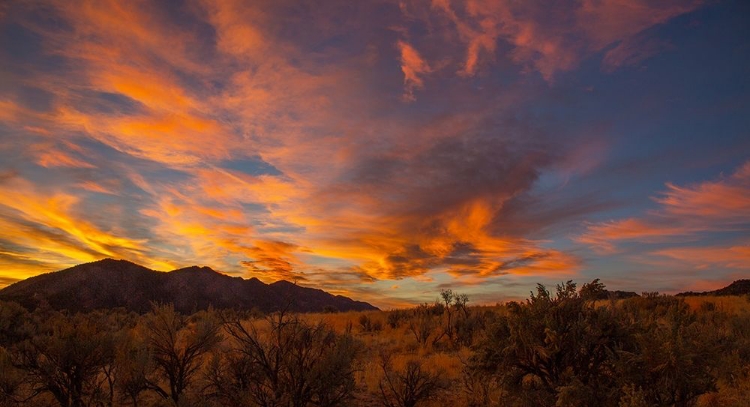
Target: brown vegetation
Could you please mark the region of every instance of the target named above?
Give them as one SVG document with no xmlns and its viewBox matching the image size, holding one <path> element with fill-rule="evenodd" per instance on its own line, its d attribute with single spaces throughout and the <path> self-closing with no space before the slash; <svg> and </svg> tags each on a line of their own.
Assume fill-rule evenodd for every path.
<svg viewBox="0 0 750 407">
<path fill-rule="evenodd" d="M 600 300 L 604 287 L 597 280 L 579 288 L 569 281 L 551 292 L 541 284 L 528 300 L 490 307 L 468 307 L 469 298 L 446 289 L 435 302 L 406 310 L 310 314 L 297 314 L 285 310 L 267 315 L 210 310 L 182 316 L 170 305 L 156 305 L 144 316 L 122 310 L 68 314 L 41 307 L 31 312 L 12 302 L 0 303 L 0 406 L 308 406 L 375 405 L 392 407 L 452 405 L 457 406 L 745 406 L 750 398 L 750 302 L 744 297 L 673 297 L 650 293 L 636 298 Z"/>
</svg>

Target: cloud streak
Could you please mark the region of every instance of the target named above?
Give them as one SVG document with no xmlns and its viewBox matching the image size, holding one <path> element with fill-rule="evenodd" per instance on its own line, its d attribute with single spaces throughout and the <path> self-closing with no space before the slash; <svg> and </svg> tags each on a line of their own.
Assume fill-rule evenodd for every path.
<svg viewBox="0 0 750 407">
<path fill-rule="evenodd" d="M 678 186 L 670 183 L 666 184 L 667 189 L 653 199 L 660 207 L 639 218 L 632 218 L 589 224 L 585 233 L 576 239 L 604 253 L 615 253 L 628 243 L 645 243 L 654 246 L 642 255 L 646 262 L 650 258 L 667 258 L 674 262 L 691 266 L 701 270 L 718 267 L 726 269 L 747 269 L 748 249 L 747 242 L 737 235 L 745 235 L 750 228 L 750 162 L 746 162 L 731 174 L 712 181 L 707 181 L 686 186 Z M 725 236 L 721 245 L 708 244 L 718 236 Z"/>
<path fill-rule="evenodd" d="M 423 76 L 431 71 L 430 67 L 413 47 L 404 41 L 398 41 L 397 46 L 400 52 L 401 68 L 404 75 L 404 84 L 405 88 L 404 99 L 408 101 L 412 101 L 416 100 L 414 93 L 415 90 L 423 88 L 424 86 Z"/>
<path fill-rule="evenodd" d="M 585 59 L 596 53 L 607 51 L 602 64 L 603 69 L 610 71 L 624 65 L 631 65 L 643 60 L 663 49 L 662 43 L 652 39 L 644 32 L 675 17 L 701 7 L 702 1 L 671 1 L 656 3 L 645 1 L 594 0 L 552 7 L 546 2 L 535 1 L 517 2 L 507 1 L 475 0 L 464 2 L 453 2 L 449 0 L 434 0 L 430 2 L 410 1 L 411 14 L 421 15 L 428 19 L 445 18 L 454 26 L 456 36 L 443 36 L 448 39 L 448 43 L 461 45 L 466 51 L 456 74 L 467 77 L 474 76 L 484 67 L 497 63 L 497 48 L 511 47 L 506 57 L 528 71 L 538 72 L 545 80 L 551 81 L 557 73 L 573 70 Z M 428 8 L 438 13 L 418 13 L 413 10 Z"/>
</svg>

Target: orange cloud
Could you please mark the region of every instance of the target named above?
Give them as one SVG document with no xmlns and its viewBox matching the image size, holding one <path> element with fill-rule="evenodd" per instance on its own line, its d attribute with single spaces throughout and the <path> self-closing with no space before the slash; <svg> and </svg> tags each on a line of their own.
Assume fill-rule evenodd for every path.
<svg viewBox="0 0 750 407">
<path fill-rule="evenodd" d="M 739 223 L 747 222 L 750 217 L 750 160 L 729 176 L 713 182 L 706 182 L 686 187 L 681 187 L 668 183 L 666 191 L 655 200 L 663 206 L 666 213 L 677 216 L 696 217 L 708 219 L 716 222 Z"/>
<path fill-rule="evenodd" d="M 457 16 L 451 5 L 449 0 L 432 0 L 431 7 L 445 13 L 448 17 L 455 25 L 461 40 L 467 44 L 466 57 L 462 67 L 457 73 L 462 76 L 473 76 L 476 72 L 479 61 L 480 54 L 492 55 L 496 49 L 497 39 L 500 34 L 498 31 L 496 22 L 491 18 L 486 18 L 480 15 L 482 7 L 474 3 L 466 3 L 467 10 L 471 17 L 476 19 L 476 28 L 472 27 L 471 22 L 463 20 Z"/>
<path fill-rule="evenodd" d="M 348 259 L 358 264 L 357 269 L 366 275 L 381 279 L 398 279 L 408 277 L 418 277 L 437 269 L 443 269 L 454 275 L 488 277 L 500 274 L 524 272 L 561 273 L 571 273 L 578 269 L 578 260 L 574 257 L 558 251 L 540 248 L 537 242 L 511 237 L 501 237 L 492 234 L 490 225 L 496 215 L 498 209 L 485 200 L 476 200 L 454 209 L 429 217 L 422 214 L 400 217 L 381 217 L 373 214 L 366 220 L 361 213 L 356 216 L 348 213 L 339 218 L 329 219 L 327 223 L 308 225 L 307 232 L 313 238 L 305 245 L 310 247 L 312 253 L 325 257 Z M 338 224 L 336 237 L 326 237 L 325 225 Z"/>
<path fill-rule="evenodd" d="M 125 116 L 99 115 L 81 112 L 69 107 L 60 107 L 57 113 L 57 120 L 71 131 L 85 130 L 88 135 L 105 144 L 124 153 L 172 165 L 193 165 L 203 160 L 219 160 L 228 158 L 233 148 L 237 152 L 237 139 L 227 134 L 220 124 L 213 120 L 205 118 L 190 109 L 180 109 L 180 105 L 171 105 L 168 99 L 154 102 L 145 101 L 157 106 L 164 104 L 169 107 L 145 110 L 142 114 Z M 153 84 L 145 86 L 152 88 L 160 88 L 159 80 L 155 79 Z"/>
<path fill-rule="evenodd" d="M 65 140 L 53 140 L 48 133 L 33 131 L 34 133 L 41 134 L 43 141 L 33 144 L 29 144 L 26 148 L 29 154 L 32 155 L 36 164 L 46 168 L 54 168 L 58 167 L 71 168 L 81 168 L 85 169 L 96 168 L 95 165 L 83 158 L 89 153 L 83 148 L 72 142 Z"/>
<path fill-rule="evenodd" d="M 610 71 L 620 66 L 635 63 L 659 51 L 660 47 L 654 42 L 645 37 L 636 36 L 649 28 L 695 9 L 701 5 L 703 1 L 669 1 L 656 3 L 643 0 L 625 2 L 617 0 L 589 0 L 559 8 L 550 8 L 547 3 L 534 1 L 512 2 L 485 0 L 470 0 L 454 8 L 449 0 L 432 0 L 429 6 L 449 19 L 455 26 L 459 40 L 466 48 L 466 56 L 458 73 L 463 76 L 473 76 L 481 59 L 493 61 L 498 41 L 504 40 L 514 48 L 507 54 L 511 60 L 529 69 L 539 72 L 549 82 L 557 72 L 570 70 L 578 65 L 584 58 L 601 51 L 613 44 L 619 44 L 607 53 L 603 62 L 604 68 Z"/>
<path fill-rule="evenodd" d="M 229 158 L 229 151 L 241 152 L 240 138 L 229 133 L 220 122 L 214 119 L 218 113 L 200 93 L 199 87 L 184 85 L 187 80 L 203 81 L 200 77 L 212 71 L 195 51 L 203 40 L 192 31 L 176 24 L 154 5 L 138 5 L 113 1 L 93 2 L 86 1 L 75 5 L 57 2 L 46 5 L 70 30 L 59 30 L 57 25 L 45 25 L 27 21 L 27 26 L 45 39 L 50 53 L 63 56 L 77 69 L 64 80 L 49 74 L 39 74 L 34 84 L 57 97 L 54 107 L 43 119 L 52 123 L 39 128 L 56 128 L 60 140 L 82 131 L 99 141 L 124 153 L 172 165 L 193 165 L 203 160 L 219 160 Z M 109 102 L 115 110 L 106 112 L 81 106 L 81 92 L 94 91 L 119 98 L 120 102 Z M 72 166 L 82 164 L 57 154 L 54 158 L 47 153 L 41 164 Z M 24 123 L 38 123 L 40 119 L 32 120 L 26 119 Z M 126 108 L 135 110 L 125 113 L 116 110 Z"/>
<path fill-rule="evenodd" d="M 617 250 L 616 243 L 628 241 L 651 243 L 657 242 L 666 243 L 698 238 L 702 233 L 713 232 L 734 232 L 748 230 L 750 226 L 750 162 L 746 162 L 730 176 L 682 187 L 667 183 L 667 190 L 653 199 L 661 205 L 657 210 L 651 211 L 644 217 L 589 224 L 585 232 L 577 240 L 602 250 L 612 252 Z M 683 254 L 682 259 L 692 259 L 699 263 L 721 253 L 725 253 L 729 262 L 741 260 L 746 253 L 745 246 L 740 245 L 729 248 L 702 249 L 698 248 L 675 248 L 653 252 L 653 254 L 676 258 Z"/>
<path fill-rule="evenodd" d="M 158 111 L 174 111 L 179 112 L 197 108 L 199 103 L 191 97 L 186 94 L 183 88 L 174 83 L 173 78 L 165 75 L 156 75 L 134 68 L 118 65 L 112 70 L 103 70 L 99 72 L 92 72 L 92 84 L 98 88 L 120 94 Z"/>
<path fill-rule="evenodd" d="M 400 52 L 401 68 L 404 75 L 404 84 L 405 88 L 404 99 L 408 101 L 412 101 L 416 100 L 414 93 L 415 90 L 424 88 L 424 83 L 422 77 L 425 74 L 431 72 L 431 68 L 411 45 L 403 41 L 398 41 L 397 46 Z"/>
<path fill-rule="evenodd" d="M 300 192 L 294 183 L 276 176 L 266 175 L 256 176 L 215 168 L 197 169 L 194 173 L 203 194 L 219 202 L 241 202 L 271 204 L 278 204 L 298 196 Z"/>
<path fill-rule="evenodd" d="M 0 239 L 34 253 L 34 257 L 37 261 L 68 265 L 96 260 L 105 257 L 122 257 L 144 260 L 145 241 L 126 238 L 121 236 L 115 231 L 103 230 L 74 213 L 73 209 L 79 201 L 77 197 L 60 193 L 44 194 L 27 181 L 19 178 L 15 178 L 0 184 Z"/>
<path fill-rule="evenodd" d="M 255 242 L 254 246 L 246 249 L 244 253 L 249 256 L 251 260 L 242 261 L 242 265 L 248 268 L 248 274 L 258 277 L 263 280 L 270 281 L 286 280 L 288 281 L 303 280 L 307 279 L 300 273 L 294 270 L 301 264 L 293 253 L 299 250 L 298 246 L 293 244 L 277 241 L 268 241 L 260 240 Z"/>
<path fill-rule="evenodd" d="M 141 72 L 163 72 L 164 65 L 176 67 L 193 72 L 209 72 L 194 50 L 200 44 L 201 40 L 195 31 L 185 29 L 173 20 L 165 18 L 164 11 L 158 4 L 144 4 L 124 3 L 114 0 L 93 1 L 86 0 L 77 4 L 62 2 L 52 2 L 47 6 L 70 24 L 72 32 L 53 31 L 55 27 L 36 26 L 36 29 L 47 35 L 56 35 L 58 41 L 65 41 L 65 47 L 56 51 L 72 57 L 89 61 L 94 64 L 123 68 L 127 66 L 140 67 Z"/>
<path fill-rule="evenodd" d="M 645 0 L 623 1 L 617 0 L 584 0 L 576 11 L 576 18 L 580 29 L 586 33 L 591 40 L 591 48 L 597 50 L 641 32 L 648 28 L 665 22 L 677 16 L 691 11 L 703 5 L 706 1 L 700 0 L 691 0 L 687 1 L 671 0 L 656 3 Z"/>
<path fill-rule="evenodd" d="M 37 157 L 36 157 L 38 165 L 48 168 L 59 167 L 86 168 L 95 168 L 95 166 L 89 163 L 71 156 L 61 151 L 43 151 L 38 153 Z"/>
<path fill-rule="evenodd" d="M 92 192 L 113 195 L 117 194 L 113 190 L 93 181 L 83 181 L 75 185 L 82 189 Z"/>
<path fill-rule="evenodd" d="M 588 223 L 586 233 L 577 238 L 578 241 L 592 246 L 605 252 L 616 252 L 616 247 L 614 241 L 635 240 L 647 242 L 655 242 L 664 241 L 671 237 L 679 236 L 697 231 L 696 229 L 682 225 L 674 225 L 669 223 L 665 225 L 639 219 L 632 218 L 628 219 L 589 224 Z"/>
<path fill-rule="evenodd" d="M 675 248 L 660 250 L 653 252 L 654 255 L 667 257 L 675 261 L 692 265 L 698 269 L 712 269 L 718 267 L 745 270 L 750 270 L 750 245 L 746 244 L 728 246 L 726 247 L 703 247 Z"/>
<path fill-rule="evenodd" d="M 164 255 L 178 256 L 184 264 L 210 264 L 218 269 L 228 271 L 237 271 L 241 260 L 245 260 L 253 251 L 255 232 L 250 220 L 242 208 L 242 201 L 225 199 L 221 201 L 216 201 L 210 197 L 204 198 L 198 186 L 185 185 L 185 189 L 171 187 L 159 191 L 159 200 L 149 208 L 141 209 L 141 214 L 151 219 L 153 233 L 163 245 Z"/>
<path fill-rule="evenodd" d="M 182 262 L 210 264 L 222 270 L 237 272 L 239 266 L 248 274 L 269 282 L 281 279 L 293 280 L 306 279 L 300 269 L 305 265 L 297 259 L 295 253 L 303 250 L 296 244 L 275 240 L 259 239 L 257 231 L 250 225 L 251 221 L 241 206 L 255 197 L 242 192 L 251 182 L 219 170 L 200 170 L 196 185 L 168 189 L 160 192 L 161 198 L 156 206 L 140 211 L 144 215 L 150 217 L 154 223 L 153 230 L 161 242 L 182 249 L 181 258 Z M 217 175 L 222 181 L 223 189 L 216 191 L 212 185 L 218 180 Z M 272 227 L 273 219 L 263 222 L 263 228 Z"/>
<path fill-rule="evenodd" d="M 242 1 L 227 0 L 229 1 L 204 1 L 203 6 L 208 12 L 210 21 L 217 31 L 218 37 L 217 47 L 220 51 L 233 56 L 245 59 L 251 59 L 267 49 L 271 45 L 269 40 L 262 32 L 259 21 L 264 19 L 262 13 L 259 8 L 249 7 Z"/>
</svg>

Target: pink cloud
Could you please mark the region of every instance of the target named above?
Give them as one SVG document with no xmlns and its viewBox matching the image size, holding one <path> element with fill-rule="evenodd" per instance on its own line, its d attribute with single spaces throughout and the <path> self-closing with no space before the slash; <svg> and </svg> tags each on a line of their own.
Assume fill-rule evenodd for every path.
<svg viewBox="0 0 750 407">
<path fill-rule="evenodd" d="M 526 70 L 539 72 L 545 80 L 551 81 L 556 73 L 573 69 L 583 60 L 614 45 L 614 49 L 608 51 L 602 63 L 604 70 L 611 71 L 621 66 L 634 64 L 662 50 L 663 43 L 652 40 L 641 33 L 648 29 L 701 6 L 703 1 L 669 1 L 656 3 L 647 1 L 592 0 L 552 7 L 546 2 L 532 1 L 520 2 L 485 0 L 471 0 L 464 3 L 445 0 L 433 0 L 429 7 L 453 23 L 458 35 L 458 40 L 465 48 L 465 57 L 457 74 L 463 76 L 474 76 L 481 64 L 487 65 L 494 61 L 498 42 L 503 41 L 512 47 L 506 56 Z"/>
<path fill-rule="evenodd" d="M 626 241 L 646 243 L 678 243 L 687 239 L 698 240 L 702 233 L 717 232 L 734 232 L 747 230 L 750 226 L 750 162 L 746 162 L 730 175 L 713 181 L 707 181 L 686 186 L 678 186 L 668 183 L 667 190 L 654 198 L 660 207 L 642 217 L 588 224 L 585 233 L 577 237 L 578 241 L 588 244 L 595 248 L 611 252 L 616 251 L 618 244 Z M 715 264 L 721 258 L 720 253 L 725 253 L 734 265 L 741 261 L 747 253 L 746 246 L 735 242 L 724 248 L 676 248 L 661 250 L 651 253 L 656 255 L 682 259 L 700 263 L 712 258 Z"/>
<path fill-rule="evenodd" d="M 405 92 L 403 96 L 405 100 L 410 101 L 416 100 L 414 93 L 415 90 L 420 89 L 424 87 L 424 82 L 422 76 L 432 71 L 431 68 L 411 45 L 403 41 L 398 41 L 397 46 L 400 52 L 401 68 L 404 75 L 404 82 Z"/>
<path fill-rule="evenodd" d="M 691 265 L 698 269 L 709 269 L 718 267 L 742 270 L 750 270 L 750 244 L 740 244 L 724 247 L 720 246 L 716 247 L 703 247 L 675 248 L 660 250 L 653 252 L 654 255 L 666 257 L 678 262 Z"/>
<path fill-rule="evenodd" d="M 716 181 L 700 183 L 692 186 L 682 187 L 667 183 L 667 191 L 654 199 L 663 206 L 666 213 L 671 215 L 689 217 L 695 217 L 725 224 L 739 224 L 746 223 L 750 218 L 750 162 L 747 162 L 728 177 L 723 177 Z"/>
<path fill-rule="evenodd" d="M 636 37 L 623 40 L 615 47 L 607 51 L 602 61 L 602 69 L 607 72 L 612 72 L 622 67 L 637 65 L 642 61 L 671 47 L 668 41 L 652 39 L 644 39 Z"/>
</svg>

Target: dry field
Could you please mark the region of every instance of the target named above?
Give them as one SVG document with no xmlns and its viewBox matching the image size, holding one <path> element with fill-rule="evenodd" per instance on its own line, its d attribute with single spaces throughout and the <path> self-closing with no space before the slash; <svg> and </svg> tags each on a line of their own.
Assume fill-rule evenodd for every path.
<svg viewBox="0 0 750 407">
<path fill-rule="evenodd" d="M 746 297 L 685 297 L 652 296 L 613 301 L 591 300 L 602 287 L 596 281 L 579 289 L 569 283 L 552 292 L 542 288 L 527 301 L 490 307 L 470 307 L 467 297 L 444 291 L 435 303 L 404 310 L 307 314 L 260 314 L 211 311 L 182 317 L 168 306 L 158 306 L 143 316 L 113 311 L 68 315 L 49 310 L 27 311 L 12 303 L 0 304 L 0 406 L 305 406 L 310 405 L 459 406 L 748 406 L 750 398 L 750 300 Z"/>
</svg>

